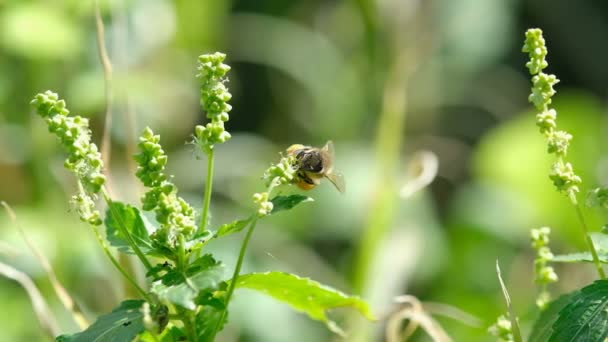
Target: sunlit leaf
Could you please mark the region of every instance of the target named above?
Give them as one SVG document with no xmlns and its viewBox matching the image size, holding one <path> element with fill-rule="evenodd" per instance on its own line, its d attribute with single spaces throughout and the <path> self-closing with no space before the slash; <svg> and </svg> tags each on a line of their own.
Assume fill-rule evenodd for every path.
<svg viewBox="0 0 608 342">
<path fill-rule="evenodd" d="M 271 201 L 273 205 L 273 208 L 271 214 L 274 214 L 280 211 L 285 210 L 289 210 L 293 208 L 297 205 L 304 202 L 311 202 L 315 200 L 307 196 L 302 195 L 298 194 L 293 195 L 285 196 L 278 196 L 274 197 Z"/>
<path fill-rule="evenodd" d="M 223 236 L 228 235 L 242 231 L 251 221 L 253 217 L 249 217 L 249 218 L 242 220 L 236 220 L 230 223 L 222 225 L 217 231 L 215 234 L 216 235 L 214 236 L 218 238 Z"/>
<path fill-rule="evenodd" d="M 311 318 L 325 323 L 329 329 L 338 334 L 343 335 L 342 330 L 338 327 L 336 323 L 330 320 L 327 315 L 327 311 L 337 308 L 346 307 L 350 307 L 356 309 L 369 320 L 374 320 L 374 317 L 370 309 L 369 304 L 357 297 L 347 295 L 339 291 L 307 278 L 302 278 L 295 275 L 281 272 L 269 272 L 265 273 L 254 273 L 242 275 L 237 279 L 236 287 L 252 289 L 271 296 L 276 299 L 286 303 L 296 310 L 306 313 Z"/>
<path fill-rule="evenodd" d="M 574 253 L 559 255 L 557 255 L 550 261 L 555 262 L 571 263 L 580 262 L 593 262 L 593 258 L 590 252 L 579 252 L 578 253 Z M 601 263 L 608 263 L 608 254 L 602 253 L 598 253 L 598 257 Z"/>
<path fill-rule="evenodd" d="M 600 262 L 604 263 L 608 263 L 608 235 L 601 233 L 594 232 L 589 234 L 592 240 L 597 251 Z M 593 258 L 590 252 L 578 252 L 576 253 L 572 253 L 560 255 L 556 255 L 551 261 L 556 262 L 572 263 L 579 262 L 593 262 Z"/>
<path fill-rule="evenodd" d="M 138 209 L 130 205 L 116 201 L 111 203 L 110 207 L 107 209 L 105 222 L 107 238 L 111 245 L 115 247 L 120 251 L 126 253 L 133 253 L 126 237 L 122 234 L 121 225 L 128 231 L 139 248 L 146 254 L 151 253 L 154 249 L 150 235 L 154 228 L 141 214 Z"/>
<path fill-rule="evenodd" d="M 195 298 L 203 291 L 207 291 L 217 288 L 224 276 L 225 268 L 223 264 L 213 259 L 211 255 L 207 254 L 195 261 L 185 272 L 169 267 L 167 272 L 158 280 L 152 284 L 151 292 L 156 294 L 161 300 L 165 300 L 191 310 L 195 309 Z"/>
<path fill-rule="evenodd" d="M 552 326 L 553 332 L 549 340 L 553 342 L 562 341 L 604 341 L 608 336 L 608 280 L 599 280 L 591 284 L 574 293 L 568 298 L 567 303 L 559 312 L 559 316 Z"/>
<path fill-rule="evenodd" d="M 144 302 L 141 300 L 126 300 L 121 303 L 121 305 L 110 313 L 99 317 L 96 322 L 84 331 L 71 335 L 62 335 L 57 337 L 56 341 L 61 342 L 89 342 L 93 341 L 98 342 L 131 341 L 141 332 L 144 330 L 143 319 L 143 315 L 140 310 Z"/>
<path fill-rule="evenodd" d="M 547 341 L 553 332 L 553 325 L 558 318 L 559 312 L 571 301 L 571 297 L 579 292 L 576 291 L 562 296 L 548 304 L 548 306 L 541 312 L 532 329 L 528 342 L 543 342 Z"/>
</svg>

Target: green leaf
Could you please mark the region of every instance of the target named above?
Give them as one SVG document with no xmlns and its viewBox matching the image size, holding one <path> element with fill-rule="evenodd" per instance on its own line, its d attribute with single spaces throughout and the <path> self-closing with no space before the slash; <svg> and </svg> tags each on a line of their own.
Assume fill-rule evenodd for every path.
<svg viewBox="0 0 608 342">
<path fill-rule="evenodd" d="M 155 250 L 149 235 L 156 229 L 141 214 L 138 209 L 130 205 L 120 202 L 112 202 L 106 213 L 106 217 L 105 221 L 107 237 L 111 245 L 116 247 L 120 252 L 134 254 L 127 239 L 122 232 L 121 223 L 130 234 L 137 245 L 145 254 L 150 254 Z"/>
<path fill-rule="evenodd" d="M 595 232 L 589 234 L 598 253 L 598 257 L 601 263 L 608 263 L 608 235 L 601 233 Z M 561 255 L 557 255 L 550 261 L 555 262 L 573 263 L 576 262 L 593 262 L 593 258 L 590 252 L 576 252 L 578 253 L 573 253 Z"/>
<path fill-rule="evenodd" d="M 195 298 L 203 291 L 209 291 L 218 287 L 224 276 L 225 268 L 223 264 L 213 259 L 212 255 L 208 254 L 200 258 L 188 267 L 185 272 L 168 267 L 168 271 L 158 280 L 152 284 L 151 292 L 157 295 L 161 300 L 165 300 L 191 310 L 195 310 Z"/>
<path fill-rule="evenodd" d="M 196 325 L 197 341 L 202 342 L 209 342 L 213 341 L 215 330 L 218 323 L 220 319 L 222 319 L 223 310 L 220 310 L 212 306 L 204 306 L 197 314 L 195 323 Z M 223 321 L 220 325 L 218 331 L 222 330 L 227 319 L 225 315 Z"/>
<path fill-rule="evenodd" d="M 274 214 L 280 211 L 285 210 L 289 210 L 293 208 L 297 205 L 304 202 L 311 202 L 315 200 L 310 197 L 298 194 L 286 196 L 278 196 L 274 197 L 271 201 L 273 205 L 273 208 L 271 214 Z"/>
<path fill-rule="evenodd" d="M 121 305 L 110 313 L 99 317 L 95 323 L 82 332 L 71 335 L 62 335 L 57 337 L 56 341 L 61 342 L 97 342 L 132 341 L 138 334 L 144 330 L 143 319 L 143 315 L 140 310 L 144 302 L 141 300 L 126 300 L 121 303 Z"/>
<path fill-rule="evenodd" d="M 138 341 L 145 342 L 179 342 L 186 341 L 186 337 L 183 331 L 179 328 L 175 326 L 166 329 L 159 335 L 153 334 L 149 331 L 145 331 L 144 333 L 140 335 Z"/>
<path fill-rule="evenodd" d="M 554 342 L 563 341 L 604 341 L 608 336 L 608 280 L 599 280 L 583 288 L 568 298 L 567 303 L 559 313 L 559 317 L 552 326 L 553 332 L 549 340 Z"/>
<path fill-rule="evenodd" d="M 249 217 L 249 218 L 242 220 L 236 220 L 230 223 L 222 225 L 217 231 L 215 234 L 215 237 L 218 238 L 223 236 L 228 235 L 242 231 L 251 221 L 254 217 Z"/>
<path fill-rule="evenodd" d="M 573 253 L 560 255 L 556 255 L 551 261 L 552 262 L 573 263 L 578 262 L 593 262 L 592 256 L 590 252 L 579 252 L 577 253 Z M 601 263 L 608 263 L 608 254 L 602 253 L 598 253 L 598 257 Z"/>
<path fill-rule="evenodd" d="M 547 341 L 553 332 L 553 325 L 558 318 L 559 313 L 571 300 L 572 296 L 576 295 L 580 291 L 576 291 L 571 293 L 563 295 L 549 304 L 540 314 L 533 327 L 528 342 L 543 342 Z"/>
<path fill-rule="evenodd" d="M 347 295 L 339 291 L 307 278 L 302 278 L 295 275 L 281 272 L 269 272 L 265 273 L 254 273 L 238 276 L 236 288 L 247 288 L 262 292 L 288 304 L 294 309 L 305 313 L 311 318 L 325 323 L 330 330 L 338 334 L 343 335 L 342 331 L 335 322 L 331 321 L 327 316 L 327 311 L 333 309 L 343 307 L 351 307 L 357 310 L 370 321 L 375 319 L 370 309 L 369 304 L 357 297 Z"/>
</svg>

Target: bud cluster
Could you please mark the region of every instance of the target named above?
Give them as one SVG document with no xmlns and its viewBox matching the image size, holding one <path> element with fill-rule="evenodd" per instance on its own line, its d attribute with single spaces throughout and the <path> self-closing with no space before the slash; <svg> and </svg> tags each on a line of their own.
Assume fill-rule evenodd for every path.
<svg viewBox="0 0 608 342">
<path fill-rule="evenodd" d="M 31 103 L 38 113 L 47 123 L 49 131 L 58 137 L 62 145 L 68 152 L 68 156 L 63 165 L 77 176 L 79 184 L 79 193 L 73 196 L 71 202 L 82 220 L 94 225 L 101 225 L 101 214 L 96 210 L 94 201 L 104 185 L 106 178 L 102 171 L 103 163 L 97 147 L 91 140 L 91 134 L 88 119 L 78 116 L 70 116 L 64 100 L 59 99 L 58 95 L 50 91 L 37 94 Z"/>
</svg>

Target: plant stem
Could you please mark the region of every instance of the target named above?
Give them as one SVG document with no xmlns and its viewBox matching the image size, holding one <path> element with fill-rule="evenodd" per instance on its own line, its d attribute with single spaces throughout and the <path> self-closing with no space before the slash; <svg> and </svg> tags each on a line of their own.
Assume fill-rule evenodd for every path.
<svg viewBox="0 0 608 342">
<path fill-rule="evenodd" d="M 116 258 L 112 254 L 109 249 L 97 226 L 92 226 L 96 236 L 104 252 L 112 263 L 137 291 L 141 294 L 144 299 L 150 303 L 153 303 L 152 299 L 148 296 L 146 292 L 141 288 L 130 274 L 124 270 Z"/>
<path fill-rule="evenodd" d="M 109 196 L 105 188 L 102 188 L 102 193 L 107 204 L 112 214 L 118 223 L 118 227 L 120 231 L 125 237 L 129 243 L 131 247 L 135 253 L 147 269 L 148 270 L 152 269 L 152 265 L 137 245 L 130 233 L 127 229 L 119 214 L 117 213 L 112 204 L 113 202 Z"/>
<path fill-rule="evenodd" d="M 207 229 L 209 216 L 209 211 L 211 199 L 212 187 L 213 178 L 214 160 L 214 149 L 212 146 L 207 153 L 208 157 L 208 166 L 206 182 L 205 187 L 204 199 L 202 215 L 199 232 L 203 232 Z"/>
<path fill-rule="evenodd" d="M 185 242 L 183 234 L 180 234 L 178 238 L 178 244 L 179 242 L 178 249 L 178 257 L 177 268 L 180 270 L 185 271 L 187 266 L 187 263 L 185 249 Z"/>
<path fill-rule="evenodd" d="M 587 226 L 579 204 L 576 202 L 574 203 L 577 213 L 577 215 L 581 224 L 582 229 L 589 249 L 592 255 L 593 261 L 596 267 L 598 272 L 601 279 L 606 279 L 606 275 L 604 271 L 600 261 L 595 247 L 593 241 L 589 235 Z"/>
<path fill-rule="evenodd" d="M 235 270 L 228 289 L 225 301 L 225 307 L 217 324 L 214 332 L 212 336 L 215 337 L 227 313 L 229 303 L 237 283 L 237 279 L 240 273 L 246 250 L 249 242 L 257 223 L 258 216 L 254 215 L 244 240 L 241 247 L 238 259 Z"/>
</svg>

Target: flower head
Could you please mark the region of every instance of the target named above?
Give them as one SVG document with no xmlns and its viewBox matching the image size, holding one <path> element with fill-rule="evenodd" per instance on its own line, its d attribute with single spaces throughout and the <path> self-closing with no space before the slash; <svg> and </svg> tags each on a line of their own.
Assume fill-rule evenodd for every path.
<svg viewBox="0 0 608 342">
<path fill-rule="evenodd" d="M 149 190 L 142 196 L 142 209 L 149 211 L 154 210 L 156 214 L 156 219 L 162 225 L 153 235 L 157 242 L 170 247 L 175 247 L 181 234 L 188 238 L 196 232 L 195 211 L 185 200 L 177 195 L 177 187 L 170 181 L 165 173 L 165 167 L 168 160 L 160 143 L 160 136 L 154 134 L 150 128 L 146 128 L 139 139 L 138 146 L 141 152 L 134 157 L 138 165 L 136 175 Z"/>
<path fill-rule="evenodd" d="M 526 37 L 522 51 L 528 53 L 530 59 L 526 64 L 532 76 L 532 86 L 529 100 L 539 112 L 536 116 L 536 124 L 547 140 L 547 152 L 556 155 L 557 159 L 553 165 L 549 177 L 559 192 L 565 193 L 573 203 L 577 203 L 576 195 L 579 191 L 578 186 L 581 182 L 581 178 L 575 173 L 571 164 L 565 161 L 572 135 L 565 131 L 557 130 L 557 113 L 555 109 L 549 107 L 552 103 L 552 98 L 556 92 L 554 87 L 559 81 L 555 75 L 547 74 L 542 71 L 548 66 L 546 59 L 548 53 L 541 29 L 529 29 L 526 33 Z"/>
<path fill-rule="evenodd" d="M 209 151 L 216 143 L 224 143 L 231 137 L 230 133 L 225 130 L 224 123 L 229 120 L 229 113 L 232 108 L 228 103 L 232 96 L 225 85 L 227 80 L 226 75 L 230 68 L 228 65 L 222 63 L 227 55 L 217 52 L 213 54 L 207 54 L 199 56 L 198 71 L 197 77 L 201 80 L 201 95 L 200 99 L 201 105 L 207 116 L 211 121 L 204 126 L 199 124 L 195 128 L 195 142 L 205 151 Z"/>
<path fill-rule="evenodd" d="M 63 146 L 68 152 L 68 156 L 63 165 L 77 176 L 79 187 L 79 193 L 72 198 L 71 202 L 82 220 L 91 224 L 101 225 L 100 213 L 95 209 L 94 201 L 104 185 L 106 178 L 102 171 L 103 167 L 101 156 L 96 145 L 91 142 L 91 134 L 88 120 L 80 116 L 70 116 L 64 100 L 59 99 L 58 95 L 50 91 L 37 94 L 31 103 L 38 113 L 47 123 L 49 131 L 57 136 Z"/>
</svg>

